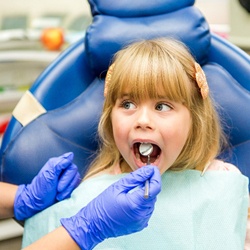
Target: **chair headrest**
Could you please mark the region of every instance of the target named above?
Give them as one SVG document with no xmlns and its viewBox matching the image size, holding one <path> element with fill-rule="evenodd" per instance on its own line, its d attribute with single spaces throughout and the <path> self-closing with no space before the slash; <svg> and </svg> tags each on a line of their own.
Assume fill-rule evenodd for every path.
<svg viewBox="0 0 250 250">
<path fill-rule="evenodd" d="M 85 38 L 85 45 L 90 67 L 95 75 L 104 77 L 107 69 L 110 64 L 111 60 L 115 53 L 123 47 L 133 42 L 144 39 L 149 39 L 163 37 L 169 37 L 181 40 L 188 46 L 198 62 L 203 65 L 207 62 L 209 48 L 211 35 L 210 36 L 209 26 L 200 11 L 195 6 L 188 6 L 194 1 L 167 1 L 159 0 L 156 5 L 154 1 L 150 1 L 148 5 L 142 4 L 146 14 L 146 8 L 152 7 L 151 15 L 144 16 L 141 14 L 136 15 L 137 10 L 132 11 L 129 17 L 112 16 L 113 12 L 120 12 L 116 9 L 121 7 L 121 12 L 126 12 L 130 6 L 120 6 L 130 1 L 119 1 L 113 1 L 108 5 L 107 1 L 92 0 L 92 10 L 95 14 L 92 22 L 87 31 Z M 157 8 L 162 5 L 173 10 L 173 5 L 177 8 L 173 11 L 165 11 L 165 13 Z M 133 7 L 134 7 L 144 0 L 136 1 L 133 1 Z M 166 4 L 169 3 L 170 7 Z"/>
<path fill-rule="evenodd" d="M 148 0 L 146 5 L 144 0 L 132 0 L 122 1 L 104 0 L 106 1 L 100 0 L 89 0 L 90 8 L 91 6 L 91 11 L 93 16 L 100 14 L 115 16 L 120 17 L 135 17 L 146 16 L 159 15 L 171 12 L 189 6 L 193 5 L 195 1 L 193 0 L 158 0 L 156 1 Z"/>
</svg>

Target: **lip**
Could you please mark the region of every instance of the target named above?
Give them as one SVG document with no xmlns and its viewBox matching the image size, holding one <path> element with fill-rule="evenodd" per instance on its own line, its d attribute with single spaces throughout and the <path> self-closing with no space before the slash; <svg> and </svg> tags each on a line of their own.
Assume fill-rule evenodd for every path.
<svg viewBox="0 0 250 250">
<path fill-rule="evenodd" d="M 150 143 L 156 145 L 160 148 L 161 148 L 156 141 L 149 139 L 137 139 L 133 140 L 131 144 L 131 149 L 135 143 Z"/>
</svg>

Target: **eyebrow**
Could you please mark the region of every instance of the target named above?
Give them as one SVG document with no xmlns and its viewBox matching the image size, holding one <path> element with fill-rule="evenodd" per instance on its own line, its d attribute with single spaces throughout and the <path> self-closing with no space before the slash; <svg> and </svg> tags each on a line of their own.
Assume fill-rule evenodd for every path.
<svg viewBox="0 0 250 250">
<path fill-rule="evenodd" d="M 135 96 L 132 92 L 128 92 L 122 91 L 124 92 L 120 93 L 121 94 L 118 98 L 122 99 L 125 98 L 132 98 L 132 100 Z M 155 99 L 164 99 L 171 100 L 168 95 L 164 95 L 161 93 L 155 93 L 152 98 Z M 150 97 L 150 94 L 149 95 Z"/>
<path fill-rule="evenodd" d="M 122 98 L 120 99 L 125 98 L 131 98 L 131 94 L 125 93 L 126 94 L 122 94 L 119 98 Z"/>
<path fill-rule="evenodd" d="M 165 98 L 169 99 L 170 98 L 166 95 L 158 95 L 157 93 L 156 97 L 160 99 L 167 99 Z"/>
<path fill-rule="evenodd" d="M 132 94 L 128 93 L 126 93 L 122 94 L 119 98 L 120 99 L 129 98 L 127 99 L 134 98 Z M 158 94 L 152 99 L 165 99 L 169 100 L 169 97 L 166 95 L 158 95 Z"/>
</svg>

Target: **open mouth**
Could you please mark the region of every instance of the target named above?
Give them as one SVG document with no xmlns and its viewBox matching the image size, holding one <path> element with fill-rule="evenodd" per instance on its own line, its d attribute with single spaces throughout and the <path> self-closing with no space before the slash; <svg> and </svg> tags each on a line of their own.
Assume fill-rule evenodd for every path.
<svg viewBox="0 0 250 250">
<path fill-rule="evenodd" d="M 140 159 L 142 163 L 147 163 L 148 161 L 148 156 L 144 156 L 140 153 L 139 148 L 141 144 L 141 143 L 138 142 L 133 145 L 133 147 L 134 153 L 137 159 Z M 161 149 L 155 144 L 152 144 L 153 148 L 153 150 L 151 154 L 150 155 L 150 163 L 154 163 L 159 157 L 161 153 Z"/>
</svg>

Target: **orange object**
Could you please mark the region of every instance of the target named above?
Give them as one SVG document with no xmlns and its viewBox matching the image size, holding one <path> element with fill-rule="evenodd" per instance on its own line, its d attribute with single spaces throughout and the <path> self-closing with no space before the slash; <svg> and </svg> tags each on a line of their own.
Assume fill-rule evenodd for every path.
<svg viewBox="0 0 250 250">
<path fill-rule="evenodd" d="M 64 37 L 63 30 L 60 28 L 48 28 L 43 31 L 41 36 L 41 40 L 44 46 L 49 50 L 60 50 L 60 49 L 64 42 Z"/>
<path fill-rule="evenodd" d="M 9 119 L 7 119 L 5 120 L 0 122 L 0 134 L 3 134 L 5 131 L 9 123 Z"/>
</svg>

